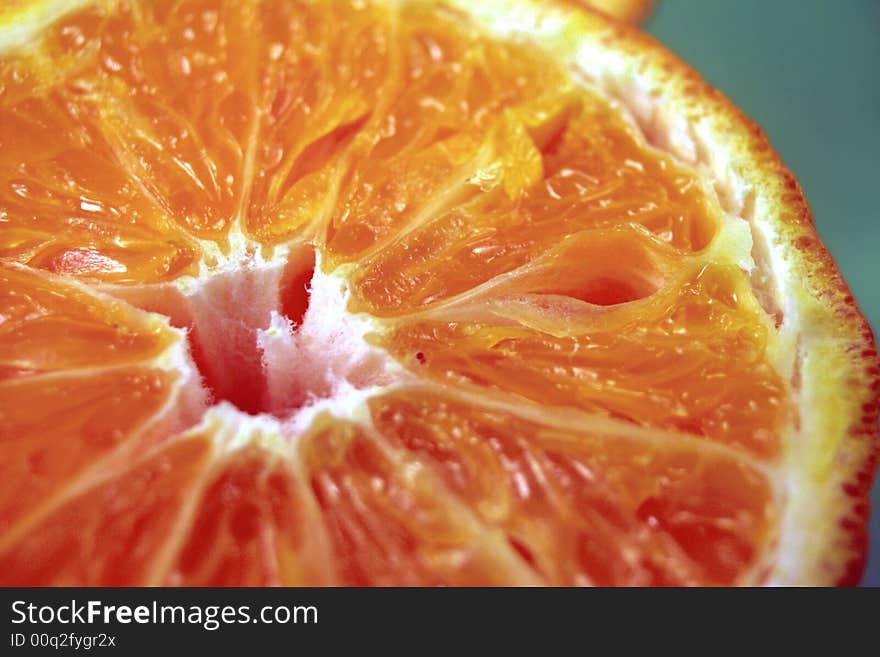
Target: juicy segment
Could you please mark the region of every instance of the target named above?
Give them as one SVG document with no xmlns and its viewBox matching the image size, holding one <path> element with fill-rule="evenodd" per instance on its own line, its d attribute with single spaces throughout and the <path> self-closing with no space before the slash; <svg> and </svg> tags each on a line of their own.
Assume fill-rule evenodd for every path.
<svg viewBox="0 0 880 657">
<path fill-rule="evenodd" d="M 775 481 L 792 415 L 788 389 L 768 356 L 776 326 L 758 302 L 743 267 L 749 246 L 727 240 L 737 220 L 725 216 L 701 175 L 649 146 L 624 110 L 527 43 L 493 41 L 454 9 L 411 3 L 183 0 L 174 3 L 98 2 L 56 21 L 35 44 L 0 56 L 0 578 L 6 584 L 157 584 L 202 585 L 329 584 L 723 584 L 760 582 L 773 551 L 784 503 Z M 219 358 L 259 360 L 262 347 L 240 320 L 250 309 L 228 308 L 205 292 L 244 269 L 305 250 L 317 252 L 320 274 L 345 278 L 349 309 L 372 323 L 368 341 L 401 365 L 390 388 L 372 391 L 354 411 L 255 418 L 226 404 L 208 411 L 181 337 L 163 319 L 132 307 L 162 308 L 156 291 L 175 286 L 205 306 L 205 316 L 243 325 L 224 355 L 221 331 L 197 359 Z M 293 330 L 307 311 L 282 302 Z M 303 390 L 303 405 L 325 392 Z"/>
<path fill-rule="evenodd" d="M 504 294 L 505 288 L 470 312 L 450 310 L 431 319 L 401 322 L 390 340 L 391 350 L 415 372 L 452 384 L 494 389 L 526 398 L 540 405 L 572 407 L 644 424 L 685 432 L 739 447 L 762 458 L 775 458 L 780 452 L 779 424 L 785 413 L 785 387 L 766 359 L 767 331 L 754 300 L 748 296 L 738 274 L 727 269 L 709 266 L 684 273 L 669 289 L 616 310 L 598 307 L 568 294 Z"/>
<path fill-rule="evenodd" d="M 0 450 L 0 520 L 4 529 L 0 546 L 8 546 L 74 488 L 93 476 L 96 469 L 150 448 L 195 420 L 201 411 L 202 393 L 186 369 L 186 361 L 173 362 L 175 351 L 183 358 L 181 341 L 159 317 L 141 313 L 122 303 L 20 266 L 0 264 L 0 318 Z"/>
<path fill-rule="evenodd" d="M 115 476 L 56 508 L 29 531 L 25 537 L 0 557 L 5 581 L 12 585 L 95 585 L 118 586 L 150 583 L 153 565 L 173 531 L 180 507 L 191 493 L 197 477 L 210 454 L 212 443 L 202 436 L 186 440 L 181 440 L 158 454 Z"/>
<path fill-rule="evenodd" d="M 363 300 L 361 308 L 380 315 L 405 313 L 460 294 L 538 258 L 566 238 L 585 231 L 616 228 L 630 230 L 632 242 L 644 237 L 643 228 L 668 246 L 679 257 L 706 247 L 715 231 L 717 219 L 696 178 L 678 169 L 669 159 L 646 151 L 636 138 L 633 128 L 624 123 L 611 108 L 585 93 L 562 114 L 527 101 L 522 112 L 544 119 L 538 126 L 548 136 L 536 139 L 500 123 L 502 153 L 492 153 L 491 164 L 471 163 L 459 180 L 464 198 L 452 208 L 431 206 L 413 213 L 413 221 L 376 255 L 360 265 L 355 279 Z M 519 178 L 531 167 L 537 168 L 532 180 Z M 518 146 L 526 140 L 531 152 Z M 408 201 L 404 198 L 397 207 L 404 207 Z M 509 190 L 514 175 L 514 191 Z"/>
<path fill-rule="evenodd" d="M 126 304 L 105 298 L 99 299 L 82 287 L 63 283 L 58 279 L 42 276 L 23 268 L 0 263 L 0 381 L 47 373 L 62 372 L 98 365 L 106 366 L 121 365 L 155 357 L 170 346 L 175 338 L 161 319 L 140 313 L 133 314 Z"/>
</svg>

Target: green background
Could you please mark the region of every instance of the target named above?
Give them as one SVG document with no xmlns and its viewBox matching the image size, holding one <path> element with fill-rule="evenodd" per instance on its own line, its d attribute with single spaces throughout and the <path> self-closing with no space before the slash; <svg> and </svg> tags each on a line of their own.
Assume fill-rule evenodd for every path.
<svg viewBox="0 0 880 657">
<path fill-rule="evenodd" d="M 718 87 L 764 129 L 777 151 L 799 180 L 815 216 L 817 228 L 876 333 L 880 323 L 880 288 L 877 284 L 880 247 L 880 214 L 877 209 L 880 196 L 880 0 L 662 0 L 646 29 Z M 871 521 L 871 547 L 863 584 L 880 586 L 880 513 L 874 512 Z M 872 508 L 880 512 L 880 486 L 874 484 Z"/>
</svg>

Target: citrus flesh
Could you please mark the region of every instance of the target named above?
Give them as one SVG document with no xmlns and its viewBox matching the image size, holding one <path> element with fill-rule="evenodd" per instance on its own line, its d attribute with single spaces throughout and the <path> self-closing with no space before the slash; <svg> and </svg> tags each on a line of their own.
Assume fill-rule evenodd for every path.
<svg viewBox="0 0 880 657">
<path fill-rule="evenodd" d="M 658 145 L 632 108 L 533 39 L 495 33 L 492 27 L 539 10 L 529 3 L 498 2 L 491 22 L 452 3 L 299 2 L 194 0 L 160 3 L 123 1 L 78 6 L 26 3 L 6 11 L 0 62 L 0 454 L 0 578 L 5 584 L 204 585 L 326 584 L 659 585 L 844 581 L 857 570 L 863 526 L 852 528 L 853 503 L 820 508 L 830 528 L 811 539 L 821 559 L 790 535 L 795 510 L 811 503 L 811 486 L 843 487 L 858 502 L 870 480 L 799 483 L 799 459 L 825 459 L 830 450 L 800 438 L 803 366 L 786 348 L 786 320 L 756 257 L 754 226 L 731 206 L 708 169 Z M 609 30 L 603 19 L 565 7 L 545 20 L 588 20 L 595 30 Z M 848 474 L 870 462 L 869 435 Z"/>
<path fill-rule="evenodd" d="M 609 16 L 622 21 L 629 23 L 637 24 L 642 22 L 649 16 L 652 9 L 656 3 L 651 0 L 569 0 L 574 3 L 579 2 L 584 5 L 603 12 Z"/>
</svg>

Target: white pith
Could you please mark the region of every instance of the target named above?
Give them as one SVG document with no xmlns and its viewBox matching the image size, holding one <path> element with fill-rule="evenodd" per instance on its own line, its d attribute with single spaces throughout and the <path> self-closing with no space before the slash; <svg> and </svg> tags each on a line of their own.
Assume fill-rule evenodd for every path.
<svg viewBox="0 0 880 657">
<path fill-rule="evenodd" d="M 328 412 L 341 419 L 361 418 L 363 400 L 406 376 L 403 368 L 384 351 L 368 343 L 366 335 L 381 331 L 381 326 L 367 315 L 348 312 L 350 294 L 346 280 L 339 272 L 323 272 L 320 252 L 316 252 L 314 272 L 309 284 L 307 311 L 298 325 L 282 314 L 279 304 L 283 272 L 290 262 L 290 246 L 275 248 L 270 258 L 264 258 L 262 245 L 242 238 L 233 240 L 233 248 L 225 255 L 215 257 L 216 265 L 194 277 L 184 277 L 150 290 L 144 298 L 139 290 L 126 287 L 105 287 L 106 292 L 172 319 L 184 340 L 195 329 L 205 343 L 207 361 L 220 362 L 230 347 L 230 336 L 238 333 L 254 351 L 248 355 L 262 371 L 269 392 L 263 413 L 249 414 L 222 400 L 215 400 L 212 408 L 246 433 L 275 421 L 286 435 L 293 436 L 305 429 L 319 412 Z M 198 379 L 199 375 L 190 357 L 175 365 Z M 223 373 L 234 381 L 237 371 Z M 305 245 L 297 245 L 295 249 L 312 249 Z"/>
<path fill-rule="evenodd" d="M 366 400 L 406 377 L 405 370 L 383 351 L 369 344 L 364 337 L 382 327 L 368 316 L 351 314 L 347 308 L 349 296 L 343 272 L 323 273 L 319 253 L 308 310 L 300 326 L 294 326 L 279 312 L 276 300 L 282 272 L 297 244 L 275 247 L 267 258 L 260 244 L 250 241 L 236 226 L 230 236 L 231 250 L 222 254 L 212 242 L 204 243 L 213 265 L 203 265 L 199 276 L 181 278 L 160 291 L 184 306 L 196 326 L 209 327 L 216 318 L 210 313 L 212 295 L 223 293 L 260 309 L 249 329 L 266 375 L 270 397 L 266 414 L 249 415 L 222 401 L 204 412 L 199 427 L 221 424 L 227 429 L 217 439 L 229 450 L 257 439 L 279 451 L 324 413 L 355 422 L 369 422 Z M 768 349 L 783 380 L 792 381 L 798 366 L 807 374 L 811 365 L 804 354 L 820 348 L 823 337 L 804 332 L 797 304 L 775 292 L 792 288 L 790 265 L 773 245 L 776 237 L 773 225 L 764 219 L 763 200 L 742 180 L 709 126 L 687 123 L 655 90 L 625 56 L 591 42 L 573 43 L 563 14 L 518 0 L 479 3 L 451 0 L 480 21 L 486 30 L 505 38 L 536 40 L 567 59 L 577 78 L 628 114 L 649 143 L 699 172 L 707 194 L 717 200 L 723 223 L 707 254 L 763 276 L 762 299 L 766 301 L 772 343 Z M 769 584 L 800 584 L 803 564 L 818 560 L 811 534 L 835 519 L 818 517 L 813 511 L 818 493 L 815 482 L 805 480 L 814 469 L 805 460 L 816 456 L 804 438 L 842 430 L 819 425 L 827 420 L 798 385 L 789 390 L 801 412 L 799 432 L 792 425 L 784 437 L 785 462 L 770 464 L 761 471 L 768 472 L 784 511 L 775 549 L 767 552 L 754 571 L 755 576 L 765 567 L 772 568 Z M 181 380 L 190 408 L 203 392 L 195 366 L 184 348 L 185 330 L 177 329 L 183 339 L 168 350 L 158 366 L 185 373 Z M 30 28 L 25 22 L 17 33 L 0 32 L 0 51 L 21 45 L 49 20 L 42 14 Z M 316 395 L 291 405 L 291 386 L 304 390 L 306 381 L 314 385 Z M 144 308 L 135 291 L 105 286 L 106 291 Z M 160 300 L 154 309 L 172 316 Z M 780 326 L 772 326 L 775 315 L 782 318 Z M 277 444 L 266 436 L 282 437 Z"/>
</svg>

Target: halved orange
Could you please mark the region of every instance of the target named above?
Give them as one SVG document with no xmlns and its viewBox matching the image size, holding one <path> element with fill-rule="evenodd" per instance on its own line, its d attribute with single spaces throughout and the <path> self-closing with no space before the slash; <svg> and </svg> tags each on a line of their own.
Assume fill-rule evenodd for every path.
<svg viewBox="0 0 880 657">
<path fill-rule="evenodd" d="M 18 2 L 0 13 L 0 580 L 5 585 L 482 584 L 830 584 L 856 581 L 865 549 L 866 498 L 876 457 L 878 365 L 870 331 L 816 234 L 800 190 L 758 129 L 688 68 L 646 37 L 570 2 L 526 1 L 225 0 Z"/>
</svg>

